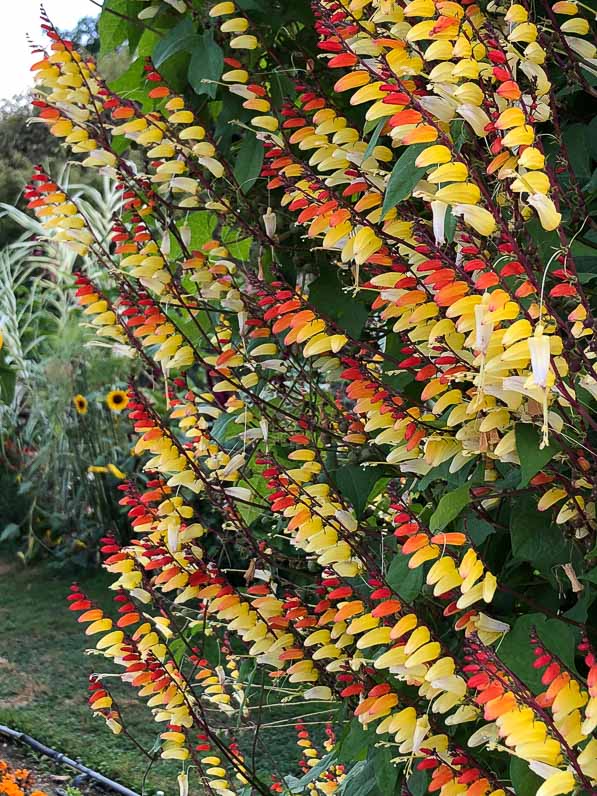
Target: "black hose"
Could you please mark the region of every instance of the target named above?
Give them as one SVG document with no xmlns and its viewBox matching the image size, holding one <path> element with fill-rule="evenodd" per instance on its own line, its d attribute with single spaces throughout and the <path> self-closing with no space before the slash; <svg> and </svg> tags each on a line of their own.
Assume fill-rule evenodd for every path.
<svg viewBox="0 0 597 796">
<path fill-rule="evenodd" d="M 77 770 L 111 790 L 124 796 L 140 796 L 136 792 L 112 780 L 57 751 L 43 744 L 26 734 L 12 729 L 4 725 L 0 725 L 0 734 L 2 734 L 26 744 L 36 751 L 49 757 L 58 763 L 66 765 Z"/>
</svg>

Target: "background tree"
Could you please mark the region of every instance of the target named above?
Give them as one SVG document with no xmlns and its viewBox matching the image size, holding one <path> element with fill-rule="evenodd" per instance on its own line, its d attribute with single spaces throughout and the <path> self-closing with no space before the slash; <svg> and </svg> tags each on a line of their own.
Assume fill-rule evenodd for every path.
<svg viewBox="0 0 597 796">
<path fill-rule="evenodd" d="M 31 95 L 22 95 L 11 100 L 5 100 L 0 106 L 0 202 L 23 207 L 22 194 L 33 167 L 37 163 L 43 163 L 54 166 L 64 158 L 59 144 L 54 137 L 50 135 L 45 125 L 32 122 Z M 0 219 L 0 249 L 15 240 L 22 232 L 22 228 L 12 219 L 5 215 Z"/>
</svg>

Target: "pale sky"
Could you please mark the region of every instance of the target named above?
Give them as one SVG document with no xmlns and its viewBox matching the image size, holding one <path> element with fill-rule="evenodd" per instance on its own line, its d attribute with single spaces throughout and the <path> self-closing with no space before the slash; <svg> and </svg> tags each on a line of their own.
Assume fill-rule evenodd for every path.
<svg viewBox="0 0 597 796">
<path fill-rule="evenodd" d="M 42 43 L 45 39 L 41 36 L 39 14 L 40 0 L 0 0 L 0 100 L 21 93 L 33 85 L 30 69 L 32 60 L 25 36 L 28 32 L 35 43 Z M 82 16 L 96 16 L 100 10 L 91 0 L 43 0 L 43 5 L 53 23 L 58 27 L 64 29 L 71 29 Z"/>
</svg>

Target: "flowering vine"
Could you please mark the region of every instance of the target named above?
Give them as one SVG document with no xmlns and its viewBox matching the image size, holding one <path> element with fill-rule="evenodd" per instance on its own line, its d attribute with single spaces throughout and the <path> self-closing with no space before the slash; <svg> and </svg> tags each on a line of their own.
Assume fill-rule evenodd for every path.
<svg viewBox="0 0 597 796">
<path fill-rule="evenodd" d="M 196 12 L 187 2 L 150 0 L 139 13 L 138 22 L 171 25 L 160 46 L 141 56 L 133 94 L 111 88 L 44 16 L 49 45 L 35 63 L 38 115 L 84 164 L 114 178 L 124 203 L 108 241 L 97 240 L 78 205 L 38 167 L 25 196 L 50 237 L 96 259 L 110 287 L 101 290 L 84 272 L 76 277 L 76 298 L 97 333 L 129 348 L 144 368 L 127 392 L 109 392 L 107 405 L 130 419 L 143 476 L 119 485 L 135 537 L 125 548 L 106 536 L 104 567 L 113 574 L 119 618 L 115 621 L 74 586 L 69 605 L 160 722 L 161 756 L 179 761 L 181 795 L 195 774 L 208 793 L 354 793 L 364 768 L 345 749 L 351 733 L 371 739 L 367 760 L 401 782 L 406 794 L 420 776 L 429 792 L 503 795 L 518 792 L 508 761 L 516 758 L 541 779 L 540 795 L 595 791 L 595 660 L 587 617 L 595 536 L 594 316 L 577 240 L 591 224 L 585 195 L 565 151 L 552 152 L 548 139 L 560 133 L 559 67 L 568 59 L 570 91 L 589 91 L 595 53 L 581 3 L 559 2 L 536 13 L 526 5 L 422 0 L 313 0 L 300 32 L 311 37 L 287 68 L 288 51 L 259 12 L 228 0 Z M 267 778 L 231 725 L 259 734 L 252 680 L 241 661 L 263 674 L 260 693 L 283 693 L 286 704 L 324 704 L 327 756 L 320 755 L 302 714 L 296 721 L 304 777 L 295 781 L 272 766 Z M 525 627 L 524 566 L 553 592 L 555 570 L 588 599 L 572 614 L 540 590 L 535 627 Z M 100 674 L 90 684 L 90 707 L 118 734 L 127 724 Z M 191 48 L 187 90 L 174 91 L 167 55 Z M 549 632 L 555 622 L 571 640 L 563 657 Z M 511 649 L 523 631 L 530 676 Z M 545 525 L 554 548 L 538 557 Z"/>
</svg>

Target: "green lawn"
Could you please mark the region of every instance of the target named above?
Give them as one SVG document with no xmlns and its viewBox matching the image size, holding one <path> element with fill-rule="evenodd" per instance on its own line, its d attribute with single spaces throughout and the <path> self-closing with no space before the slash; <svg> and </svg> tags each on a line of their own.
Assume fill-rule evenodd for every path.
<svg viewBox="0 0 597 796">
<path fill-rule="evenodd" d="M 140 792 L 148 762 L 126 737 L 112 735 L 100 718 L 94 718 L 86 703 L 88 673 L 110 671 L 110 664 L 103 658 L 86 656 L 84 650 L 91 644 L 66 604 L 69 584 L 76 578 L 86 593 L 107 609 L 111 603 L 108 587 L 111 580 L 104 571 L 66 571 L 42 563 L 24 569 L 14 558 L 0 559 L 0 723 L 22 731 L 113 779 Z M 318 710 L 317 703 L 281 706 L 279 695 L 271 693 L 265 701 L 273 704 L 271 708 L 259 709 L 259 699 L 253 694 L 251 718 L 260 725 L 259 742 L 253 746 L 253 729 L 239 726 L 235 731 L 250 764 L 261 770 L 300 774 L 297 765 L 300 754 L 296 744 L 293 716 L 300 712 L 316 723 L 310 726 L 314 738 L 323 738 L 322 727 L 317 723 L 330 715 L 308 716 Z M 111 687 L 131 733 L 149 750 L 152 746 L 159 730 L 148 710 L 136 699 L 133 690 L 111 680 Z M 178 793 L 176 782 L 177 764 L 158 760 L 148 774 L 144 793 L 150 794 L 159 789 L 172 796 Z"/>
<path fill-rule="evenodd" d="M 24 569 L 13 560 L 0 560 L 0 723 L 25 732 L 46 744 L 82 762 L 107 776 L 139 791 L 147 766 L 147 761 L 127 738 L 115 736 L 107 729 L 102 719 L 94 718 L 87 705 L 87 675 L 94 670 L 107 671 L 108 665 L 104 659 L 88 657 L 84 652 L 88 642 L 65 600 L 73 574 L 39 565 Z M 128 719 L 128 727 L 146 748 L 151 748 L 155 738 L 154 724 L 147 709 L 135 701 L 133 690 L 120 691 L 119 704 Z M 168 796 L 176 792 L 176 767 L 158 760 L 147 776 L 146 794 L 161 788 Z M 76 573 L 85 592 L 105 605 L 109 604 L 108 578 L 104 572 Z"/>
</svg>

